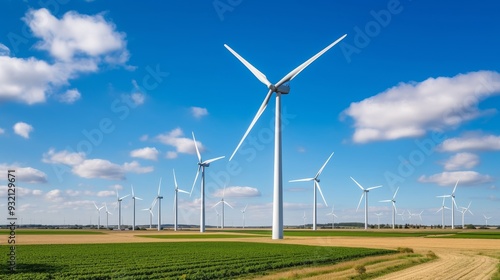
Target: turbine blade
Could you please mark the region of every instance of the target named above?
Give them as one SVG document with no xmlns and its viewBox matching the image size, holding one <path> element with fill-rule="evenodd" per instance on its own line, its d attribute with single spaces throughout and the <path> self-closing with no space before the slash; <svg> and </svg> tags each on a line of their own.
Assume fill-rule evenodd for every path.
<svg viewBox="0 0 500 280">
<path fill-rule="evenodd" d="M 177 188 L 178 190 L 178 186 L 176 178 L 175 169 L 173 169 L 174 184 L 176 190 Z"/>
<path fill-rule="evenodd" d="M 454 203 L 451 203 L 455 205 L 455 209 L 458 209 L 458 206 L 457 205 L 454 197 L 452 197 L 452 202 Z"/>
<path fill-rule="evenodd" d="M 131 195 L 129 194 L 126 195 L 120 198 L 120 200 L 122 200 L 127 197 Z"/>
<path fill-rule="evenodd" d="M 220 204 L 222 201 L 220 201 L 218 202 L 211 207 L 213 208 Z"/>
<path fill-rule="evenodd" d="M 443 208 L 439 208 L 438 211 L 435 212 L 438 213 L 443 210 Z"/>
<path fill-rule="evenodd" d="M 131 185 L 132 193 L 132 197 L 135 197 L 133 185 Z"/>
<path fill-rule="evenodd" d="M 189 194 L 191 193 L 180 189 L 178 189 L 178 192 Z"/>
<path fill-rule="evenodd" d="M 399 189 L 399 187 L 398 187 L 393 196 L 393 201 L 395 199 Z"/>
<path fill-rule="evenodd" d="M 459 179 L 458 179 L 455 185 L 451 195 L 454 195 L 459 181 Z"/>
<path fill-rule="evenodd" d="M 359 187 L 360 188 L 364 191 L 365 189 L 352 177 L 350 177 Z"/>
<path fill-rule="evenodd" d="M 158 196 L 160 196 L 161 184 L 162 178 L 160 177 L 158 189 Z"/>
<path fill-rule="evenodd" d="M 226 185 L 225 183 L 223 190 L 223 193 L 222 198 L 224 198 Z"/>
<path fill-rule="evenodd" d="M 197 146 L 197 143 L 195 137 L 194 132 L 192 132 L 193 139 L 197 155 L 198 159 L 198 160 L 201 164 L 202 161 L 201 156 L 199 150 Z"/>
<path fill-rule="evenodd" d="M 224 156 L 220 156 L 222 157 L 219 157 L 207 160 L 202 163 L 204 164 L 208 164 L 221 159 L 226 157 Z"/>
<path fill-rule="evenodd" d="M 97 210 L 98 208 L 95 202 L 93 202 L 94 205 Z"/>
<path fill-rule="evenodd" d="M 270 98 L 273 92 L 274 91 L 270 90 L 269 91 L 259 109 L 257 113 L 243 136 L 240 141 L 236 148 L 233 152 L 229 160 L 230 162 L 242 144 L 253 127 L 262 114 L 266 108 Z"/>
<path fill-rule="evenodd" d="M 253 73 L 255 77 L 269 88 L 270 88 L 272 84 L 270 83 L 265 75 L 252 65 L 242 57 L 226 44 L 223 45 L 241 62 Z"/>
<path fill-rule="evenodd" d="M 325 204 L 325 206 L 329 206 L 328 205 L 326 201 L 324 196 L 323 195 L 320 185 L 317 181 L 314 181 L 315 187 L 317 187 L 322 198 Z"/>
<path fill-rule="evenodd" d="M 291 180 L 288 182 L 301 182 L 312 181 L 316 178 L 302 178 L 304 179 L 299 179 Z"/>
<path fill-rule="evenodd" d="M 382 201 L 378 201 L 381 202 L 392 202 L 392 200 L 380 200 Z"/>
<path fill-rule="evenodd" d="M 138 200 L 144 200 L 142 198 L 136 197 L 134 198 Z"/>
<path fill-rule="evenodd" d="M 192 187 L 190 194 L 191 197 L 192 194 L 193 189 L 194 191 L 194 187 L 197 181 L 197 177 L 198 178 L 201 167 L 199 164 L 197 171 Z"/>
<path fill-rule="evenodd" d="M 276 89 L 284 83 L 290 81 L 296 76 L 303 70 L 318 58 L 335 45 L 347 36 L 347 34 L 344 34 L 344 35 L 326 47 L 318 53 L 300 65 L 290 72 L 285 76 L 277 83 L 275 85 Z"/>
<path fill-rule="evenodd" d="M 321 174 L 323 170 L 333 155 L 334 153 L 333 151 L 331 154 L 320 169 L 315 176 L 315 178 L 318 178 Z"/>
<path fill-rule="evenodd" d="M 247 203 L 243 211 L 244 212 L 245 212 L 248 206 L 248 205 Z"/>
<path fill-rule="evenodd" d="M 233 209 L 235 208 L 228 203 L 229 202 L 223 201 L 224 203 L 225 204 L 229 206 L 229 207 Z"/>
<path fill-rule="evenodd" d="M 363 192 L 361 196 L 357 207 L 356 212 L 358 211 L 363 198 L 365 194 L 365 192 Z"/>
<path fill-rule="evenodd" d="M 378 186 L 372 187 L 365 189 L 369 191 L 370 190 L 376 189 L 382 187 L 382 185 Z"/>
</svg>

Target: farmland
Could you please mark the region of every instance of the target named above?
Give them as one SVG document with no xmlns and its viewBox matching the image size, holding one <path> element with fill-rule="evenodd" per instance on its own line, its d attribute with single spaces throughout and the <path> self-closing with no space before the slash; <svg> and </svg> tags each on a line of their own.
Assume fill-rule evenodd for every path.
<svg viewBox="0 0 500 280">
<path fill-rule="evenodd" d="M 334 247 L 321 247 L 301 245 L 251 243 L 240 242 L 191 242 L 157 243 L 78 244 L 54 245 L 17 245 L 18 264 L 16 273 L 11 275 L 7 271 L 6 261 L 2 261 L 0 279 L 161 279 L 168 278 L 199 279 L 212 279 L 231 278 L 257 274 L 262 275 L 271 270 L 314 265 L 331 264 L 368 256 L 390 254 L 396 252 L 391 250 L 358 248 Z"/>
</svg>

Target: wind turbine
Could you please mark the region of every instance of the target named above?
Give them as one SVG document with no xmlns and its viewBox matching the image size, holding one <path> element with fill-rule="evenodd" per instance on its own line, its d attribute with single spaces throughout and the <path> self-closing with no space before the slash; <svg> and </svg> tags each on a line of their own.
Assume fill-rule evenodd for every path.
<svg viewBox="0 0 500 280">
<path fill-rule="evenodd" d="M 118 207 L 118 220 L 119 218 L 118 226 L 118 230 L 121 230 L 121 225 L 122 221 L 121 214 L 121 204 L 122 200 L 130 195 L 131 194 L 128 194 L 122 197 L 119 197 L 118 190 L 117 188 L 116 190 L 117 199 Z"/>
<path fill-rule="evenodd" d="M 175 190 L 174 195 L 174 231 L 177 231 L 178 225 L 178 192 L 189 194 L 190 194 L 189 192 L 179 189 L 178 186 L 175 173 L 175 170 L 173 170 L 174 186 Z"/>
<path fill-rule="evenodd" d="M 327 51 L 343 39 L 348 34 L 345 34 L 312 57 L 297 67 L 286 75 L 274 85 L 268 80 L 266 76 L 247 61 L 227 45 L 223 44 L 232 54 L 250 70 L 259 81 L 266 85 L 269 90 L 264 100 L 249 126 L 230 158 L 231 160 L 257 121 L 265 110 L 273 93 L 276 93 L 275 128 L 274 175 L 273 213 L 272 239 L 283 239 L 283 200 L 282 177 L 282 150 L 281 127 L 281 95 L 289 93 L 290 89 L 289 82 L 308 66 Z"/>
<path fill-rule="evenodd" d="M 442 197 L 443 199 L 442 205 L 438 211 L 436 213 L 440 212 L 441 210 L 442 212 L 442 229 L 446 228 L 445 227 L 444 216 L 445 209 L 450 209 L 450 208 L 445 206 L 445 200 L 446 196 L 436 196 L 438 197 Z"/>
<path fill-rule="evenodd" d="M 366 189 L 361 186 L 354 178 L 350 177 L 359 187 L 363 192 L 360 198 L 357 208 L 356 213 L 359 209 L 359 207 L 364 196 L 365 198 L 365 231 L 368 227 L 368 192 L 371 190 L 382 187 L 381 185 L 379 186 L 371 187 Z"/>
<path fill-rule="evenodd" d="M 380 229 L 380 216 L 383 214 L 381 213 L 375 213 L 376 217 L 377 215 L 378 225 L 378 229 Z"/>
<path fill-rule="evenodd" d="M 205 232 L 205 167 L 209 167 L 211 163 L 217 160 L 224 158 L 226 156 L 223 156 L 203 161 L 200 154 L 195 137 L 194 132 L 192 132 L 193 139 L 198 159 L 198 167 L 194 182 L 192 187 L 191 194 L 193 190 L 200 172 L 200 169 L 202 174 L 201 179 L 201 204 L 200 225 L 200 232 Z"/>
<path fill-rule="evenodd" d="M 314 188 L 313 186 L 314 191 L 313 200 L 313 229 L 311 230 L 316 230 L 317 226 L 317 191 L 318 189 L 320 193 L 326 206 L 328 206 L 328 205 L 323 195 L 319 184 L 320 180 L 318 177 L 320 176 L 327 163 L 328 163 L 330 159 L 333 155 L 333 151 L 331 154 L 323 165 L 316 174 L 315 177 L 301 179 L 291 180 L 288 182 L 304 182 L 313 181 L 314 183 Z"/>
<path fill-rule="evenodd" d="M 141 209 L 143 211 L 149 211 L 150 215 L 149 214 L 150 218 L 150 227 L 149 227 L 151 230 L 152 226 L 152 222 L 153 214 L 152 210 L 154 207 L 156 203 L 157 198 L 155 198 L 152 202 L 151 206 L 149 208 Z"/>
<path fill-rule="evenodd" d="M 466 228 L 465 227 L 464 220 L 465 213 L 468 212 L 472 215 L 474 214 L 470 211 L 469 207 L 470 208 L 471 203 L 470 201 L 467 207 L 461 207 L 461 210 L 458 211 L 461 212 L 462 216 L 462 229 Z"/>
<path fill-rule="evenodd" d="M 398 216 L 401 216 L 402 221 L 404 222 L 405 220 L 404 215 L 404 211 L 400 212 L 402 213 L 397 213 Z"/>
<path fill-rule="evenodd" d="M 216 208 L 214 208 L 214 209 L 216 213 L 216 228 L 219 228 L 219 217 L 220 215 Z"/>
<path fill-rule="evenodd" d="M 156 200 L 158 203 L 158 223 L 157 228 L 159 232 L 161 229 L 161 199 L 163 199 L 163 196 L 160 195 L 161 184 L 162 178 L 160 178 L 158 189 L 158 193 L 156 199 Z"/>
<path fill-rule="evenodd" d="M 422 217 L 421 216 L 424 211 L 423 209 L 421 212 L 417 214 L 418 213 L 411 214 L 410 212 L 410 216 L 415 216 L 419 217 L 419 218 L 422 222 Z"/>
<path fill-rule="evenodd" d="M 136 223 L 136 200 L 142 200 L 142 199 L 136 196 L 135 197 L 133 186 L 131 185 L 132 194 L 133 204 L 133 231 L 135 231 Z"/>
<path fill-rule="evenodd" d="M 397 210 L 396 207 L 396 201 L 395 199 L 399 189 L 399 187 L 398 187 L 395 192 L 392 198 L 393 199 L 387 200 L 383 200 L 378 202 L 392 202 L 392 229 L 395 229 L 395 222 Z"/>
<path fill-rule="evenodd" d="M 100 229 L 100 213 L 101 209 L 105 208 L 103 207 L 105 206 L 99 207 L 97 206 L 95 202 L 93 202 L 96 209 L 98 213 L 98 224 L 97 229 Z"/>
<path fill-rule="evenodd" d="M 106 213 L 106 226 L 109 230 L 109 215 L 112 215 L 112 213 L 108 211 L 108 209 L 106 203 L 104 205 Z"/>
<path fill-rule="evenodd" d="M 243 220 L 243 230 L 245 227 L 245 215 L 248 204 L 247 204 L 244 209 L 240 210 L 242 214 Z"/>
<path fill-rule="evenodd" d="M 488 217 L 483 214 L 483 215 L 485 219 L 485 225 L 486 229 L 488 226 L 488 220 L 492 218 L 493 217 Z"/>
<path fill-rule="evenodd" d="M 225 218 L 224 213 L 224 203 L 233 209 L 234 209 L 229 203 L 224 200 L 225 188 L 226 188 L 224 185 L 223 194 L 221 200 L 211 207 L 216 207 L 217 205 L 222 204 L 221 219 L 221 229 L 224 229 L 224 222 Z"/>
<path fill-rule="evenodd" d="M 332 229 L 334 229 L 334 221 L 336 216 L 338 218 L 336 214 L 334 212 L 334 205 L 332 205 L 332 211 L 326 215 L 331 215 L 332 217 Z"/>
<path fill-rule="evenodd" d="M 452 214 L 452 219 L 451 228 L 454 229 L 454 218 L 455 208 L 459 209 L 458 208 L 457 205 L 455 201 L 455 192 L 459 181 L 458 179 L 453 190 L 451 194 L 449 195 L 445 195 L 440 197 L 451 197 L 452 201 L 452 208 L 451 206 Z"/>
<path fill-rule="evenodd" d="M 303 221 L 304 219 L 304 230 L 306 227 L 306 214 L 304 210 Z"/>
</svg>

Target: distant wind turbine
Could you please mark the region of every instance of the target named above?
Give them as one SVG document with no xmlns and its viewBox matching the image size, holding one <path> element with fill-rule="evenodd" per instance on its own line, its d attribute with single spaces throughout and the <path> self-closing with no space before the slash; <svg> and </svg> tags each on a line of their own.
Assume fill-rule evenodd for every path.
<svg viewBox="0 0 500 280">
<path fill-rule="evenodd" d="M 189 192 L 179 189 L 178 186 L 176 178 L 175 170 L 173 170 L 174 186 L 174 231 L 177 231 L 178 227 L 178 194 L 179 192 L 183 193 L 190 194 Z"/>
<path fill-rule="evenodd" d="M 133 231 L 135 231 L 136 223 L 136 200 L 141 200 L 143 199 L 136 196 L 135 195 L 133 186 L 131 185 L 132 194 L 133 204 Z"/>
<path fill-rule="evenodd" d="M 158 204 L 158 221 L 157 230 L 160 231 L 161 231 L 161 199 L 163 199 L 163 196 L 160 195 L 161 184 L 162 178 L 160 178 L 159 182 L 158 191 L 157 195 L 156 200 Z"/>
<path fill-rule="evenodd" d="M 377 217 L 378 225 L 378 229 L 380 229 L 380 216 L 383 214 L 381 213 L 375 213 L 375 214 Z"/>
<path fill-rule="evenodd" d="M 485 219 L 485 225 L 486 229 L 488 226 L 488 220 L 492 218 L 493 217 L 488 217 L 483 214 L 483 215 Z"/>
<path fill-rule="evenodd" d="M 97 229 L 100 229 L 100 213 L 101 209 L 105 208 L 103 207 L 105 206 L 99 207 L 97 206 L 95 202 L 93 202 L 96 209 L 98 213 L 98 224 Z"/>
<path fill-rule="evenodd" d="M 216 228 L 219 228 L 219 218 L 220 214 L 215 207 L 214 209 L 216 213 Z"/>
<path fill-rule="evenodd" d="M 245 227 L 245 216 L 246 210 L 248 206 L 248 204 L 247 204 L 244 209 L 240 210 L 242 214 L 243 222 L 243 230 Z"/>
<path fill-rule="evenodd" d="M 335 216 L 336 217 L 338 218 L 336 214 L 334 212 L 334 205 L 332 205 L 332 210 L 329 214 L 328 212 L 327 215 L 331 215 L 332 217 L 332 229 L 334 229 Z"/>
<path fill-rule="evenodd" d="M 106 202 L 104 205 L 106 213 L 106 226 L 109 230 L 109 215 L 112 215 L 111 211 L 110 213 L 107 207 L 107 206 Z"/>
<path fill-rule="evenodd" d="M 194 132 L 192 132 L 193 139 L 198 159 L 198 167 L 196 175 L 193 184 L 190 194 L 193 190 L 200 172 L 200 169 L 202 174 L 201 179 L 201 202 L 200 225 L 200 232 L 205 232 L 205 168 L 210 166 L 210 163 L 223 158 L 226 156 L 223 156 L 203 161 L 201 155 L 197 146 L 197 143 L 195 137 Z"/>
<path fill-rule="evenodd" d="M 364 196 L 365 198 L 365 231 L 368 227 L 368 192 L 371 190 L 382 187 L 381 185 L 379 186 L 371 187 L 366 189 L 361 186 L 354 178 L 350 177 L 358 186 L 363 192 L 361 196 L 357 207 L 356 212 L 359 210 L 359 207 Z"/>
<path fill-rule="evenodd" d="M 304 219 L 304 230 L 306 227 L 306 214 L 304 210 L 303 221 Z"/>
<path fill-rule="evenodd" d="M 446 196 L 436 196 L 438 197 L 442 197 L 443 199 L 442 205 L 438 211 L 436 213 L 440 212 L 441 210 L 442 212 L 442 229 L 446 228 L 445 227 L 444 217 L 445 213 L 444 214 L 445 210 L 446 209 L 450 209 L 450 208 L 445 206 L 445 200 Z"/>
<path fill-rule="evenodd" d="M 116 188 L 117 201 L 118 207 L 118 225 L 118 230 L 121 230 L 122 217 L 121 216 L 121 204 L 122 200 L 130 195 L 131 194 L 128 194 L 122 197 L 119 197 L 118 190 L 118 188 Z"/>
<path fill-rule="evenodd" d="M 221 204 L 222 209 L 221 212 L 221 229 L 224 229 L 225 216 L 224 215 L 225 211 L 223 210 L 225 209 L 224 204 L 225 204 L 233 209 L 235 209 L 229 203 L 224 200 L 225 188 L 226 188 L 224 185 L 224 187 L 221 200 L 211 207 L 213 207 L 213 208 L 220 204 Z"/>
<path fill-rule="evenodd" d="M 473 214 L 470 210 L 471 203 L 470 201 L 467 207 L 461 207 L 461 210 L 458 211 L 462 214 L 462 229 L 466 228 L 465 227 L 464 219 L 466 212 L 469 212 L 472 216 Z"/>
<path fill-rule="evenodd" d="M 392 198 L 393 199 L 387 200 L 383 200 L 379 202 L 392 202 L 392 229 L 395 229 L 395 223 L 397 210 L 396 207 L 396 201 L 395 199 L 399 189 L 399 187 L 398 187 L 395 192 Z"/>
<path fill-rule="evenodd" d="M 152 202 L 149 208 L 141 209 L 143 211 L 149 211 L 150 228 L 149 226 L 150 230 L 152 227 L 152 222 L 153 214 L 152 210 L 154 207 L 156 203 L 156 196 L 155 198 Z"/>
<path fill-rule="evenodd" d="M 283 200 L 282 177 L 282 166 L 281 113 L 281 95 L 289 93 L 290 89 L 289 82 L 308 66 L 327 51 L 347 36 L 347 33 L 326 47 L 318 53 L 291 71 L 275 84 L 271 83 L 266 76 L 242 57 L 227 45 L 223 44 L 238 60 L 246 66 L 259 81 L 266 85 L 269 90 L 265 98 L 258 111 L 230 158 L 231 160 L 257 121 L 265 110 L 270 99 L 273 93 L 276 93 L 275 118 L 275 135 L 274 168 L 274 183 L 273 208 L 272 239 L 283 239 Z"/>
<path fill-rule="evenodd" d="M 459 209 L 458 208 L 455 199 L 455 192 L 459 181 L 458 179 L 452 192 L 450 195 L 445 195 L 440 197 L 451 197 L 452 203 L 451 211 L 452 213 L 452 217 L 451 228 L 454 229 L 454 224 L 455 208 Z"/>
</svg>

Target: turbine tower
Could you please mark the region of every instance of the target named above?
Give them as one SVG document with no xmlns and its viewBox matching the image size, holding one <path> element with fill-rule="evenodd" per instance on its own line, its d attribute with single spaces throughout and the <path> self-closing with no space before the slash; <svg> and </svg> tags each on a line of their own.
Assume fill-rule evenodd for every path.
<svg viewBox="0 0 500 280">
<path fill-rule="evenodd" d="M 111 211 L 110 213 L 107 207 L 106 202 L 104 205 L 106 213 L 106 226 L 109 230 L 109 215 L 112 215 Z"/>
<path fill-rule="evenodd" d="M 451 228 L 454 229 L 454 220 L 455 208 L 459 209 L 458 208 L 457 205 L 455 201 L 455 192 L 459 181 L 458 179 L 453 190 L 451 194 L 449 195 L 445 195 L 441 197 L 451 197 L 452 201 L 452 205 L 451 209 L 452 215 L 452 219 Z"/>
<path fill-rule="evenodd" d="M 240 210 L 242 214 L 243 222 L 243 230 L 245 227 L 245 216 L 246 210 L 248 206 L 248 204 L 247 204 L 244 209 Z"/>
<path fill-rule="evenodd" d="M 356 213 L 359 209 L 359 207 L 364 196 L 365 198 L 365 230 L 367 230 L 368 226 L 368 192 L 371 190 L 382 187 L 381 185 L 379 186 L 371 187 L 366 189 L 361 186 L 354 178 L 350 177 L 359 187 L 363 192 L 360 198 L 357 208 Z"/>
<path fill-rule="evenodd" d="M 155 198 L 152 202 L 150 207 L 149 208 L 141 209 L 143 211 L 149 211 L 150 221 L 150 227 L 149 227 L 151 230 L 152 226 L 152 222 L 153 214 L 152 210 L 154 207 L 156 203 L 157 198 L 155 196 Z"/>
<path fill-rule="evenodd" d="M 97 206 L 95 202 L 93 202 L 96 209 L 98 213 L 98 224 L 97 229 L 100 229 L 100 213 L 101 209 L 105 208 L 103 207 L 105 206 L 99 207 Z"/>
<path fill-rule="evenodd" d="M 133 205 L 133 231 L 135 231 L 136 223 L 136 200 L 142 200 L 142 199 L 134 195 L 134 189 L 132 185 L 131 186 L 132 193 Z"/>
<path fill-rule="evenodd" d="M 259 81 L 266 85 L 269 90 L 264 100 L 249 126 L 230 158 L 231 160 L 251 130 L 266 108 L 273 93 L 276 93 L 275 116 L 274 171 L 273 211 L 272 239 L 283 239 L 283 200 L 282 177 L 282 150 L 281 127 L 281 95 L 290 93 L 289 82 L 314 61 L 339 42 L 345 38 L 345 34 L 312 57 L 290 72 L 274 85 L 268 80 L 266 76 L 237 53 L 226 44 L 223 45 L 242 63 L 246 66 Z"/>
<path fill-rule="evenodd" d="M 488 226 L 488 220 L 492 218 L 493 217 L 488 217 L 483 214 L 483 215 L 485 219 L 485 225 L 486 229 Z"/>
<path fill-rule="evenodd" d="M 219 217 L 220 215 L 216 208 L 214 208 L 214 209 L 216 213 L 216 227 L 218 230 L 219 226 Z"/>
<path fill-rule="evenodd" d="M 332 211 L 326 215 L 331 215 L 332 217 L 332 229 L 334 229 L 334 225 L 335 217 L 336 217 L 338 218 L 336 214 L 334 212 L 334 205 L 332 205 Z"/>
<path fill-rule="evenodd" d="M 205 168 L 210 166 L 210 163 L 223 158 L 226 156 L 223 156 L 203 161 L 200 154 L 195 137 L 194 132 L 192 132 L 193 139 L 198 159 L 198 167 L 191 191 L 192 194 L 192 192 L 196 183 L 198 177 L 201 169 L 202 176 L 201 177 L 201 203 L 200 226 L 200 232 L 205 232 Z"/>
<path fill-rule="evenodd" d="M 378 225 L 378 229 L 380 229 L 380 216 L 383 214 L 381 213 L 375 213 L 375 214 L 377 217 Z"/>
<path fill-rule="evenodd" d="M 158 223 L 157 228 L 159 232 L 161 229 L 161 199 L 163 199 L 163 196 L 160 195 L 161 184 L 162 178 L 160 178 L 156 200 L 158 203 Z"/>
<path fill-rule="evenodd" d="M 118 190 L 117 188 L 116 191 L 118 207 L 118 220 L 119 218 L 118 225 L 118 230 L 121 230 L 122 217 L 121 216 L 121 204 L 122 200 L 130 195 L 131 194 L 128 194 L 122 197 L 119 197 Z"/>
<path fill-rule="evenodd" d="M 461 210 L 458 211 L 462 214 L 462 229 L 466 228 L 465 227 L 464 221 L 464 217 L 467 211 L 468 212 L 472 215 L 474 214 L 470 211 L 470 209 L 471 201 L 467 207 L 461 207 Z"/>
<path fill-rule="evenodd" d="M 179 192 L 183 193 L 190 194 L 189 192 L 179 189 L 178 186 L 175 173 L 175 170 L 173 170 L 174 186 L 175 189 L 174 194 L 174 231 L 177 231 L 178 227 L 178 194 Z"/>
<path fill-rule="evenodd" d="M 304 219 L 304 230 L 306 227 L 306 214 L 304 210 L 303 221 Z"/>
<path fill-rule="evenodd" d="M 395 223 L 397 210 L 396 207 L 396 201 L 395 199 L 399 189 L 399 187 L 398 187 L 395 192 L 392 198 L 393 199 L 387 200 L 383 200 L 378 202 L 392 202 L 392 229 L 395 229 Z"/>
<path fill-rule="evenodd" d="M 438 197 L 442 197 L 443 199 L 442 205 L 438 211 L 436 213 L 440 212 L 441 210 L 442 212 L 442 229 L 446 228 L 445 227 L 444 216 L 445 209 L 450 209 L 450 208 L 445 206 L 445 200 L 446 196 L 436 196 Z"/>
<path fill-rule="evenodd" d="M 225 219 L 224 212 L 224 203 L 233 209 L 234 209 L 229 203 L 224 200 L 225 188 L 226 188 L 224 185 L 223 194 L 221 200 L 211 207 L 216 207 L 217 205 L 222 204 L 221 219 L 221 229 L 224 229 L 224 223 Z"/>
<path fill-rule="evenodd" d="M 305 182 L 312 181 L 314 182 L 313 189 L 313 226 L 312 230 L 316 230 L 317 228 L 317 191 L 318 189 L 320 193 L 326 206 L 329 206 L 328 205 L 323 195 L 319 184 L 320 180 L 318 177 L 320 176 L 323 170 L 333 155 L 333 151 L 331 154 L 323 165 L 316 174 L 315 177 L 301 179 L 291 180 L 288 182 Z"/>
</svg>

